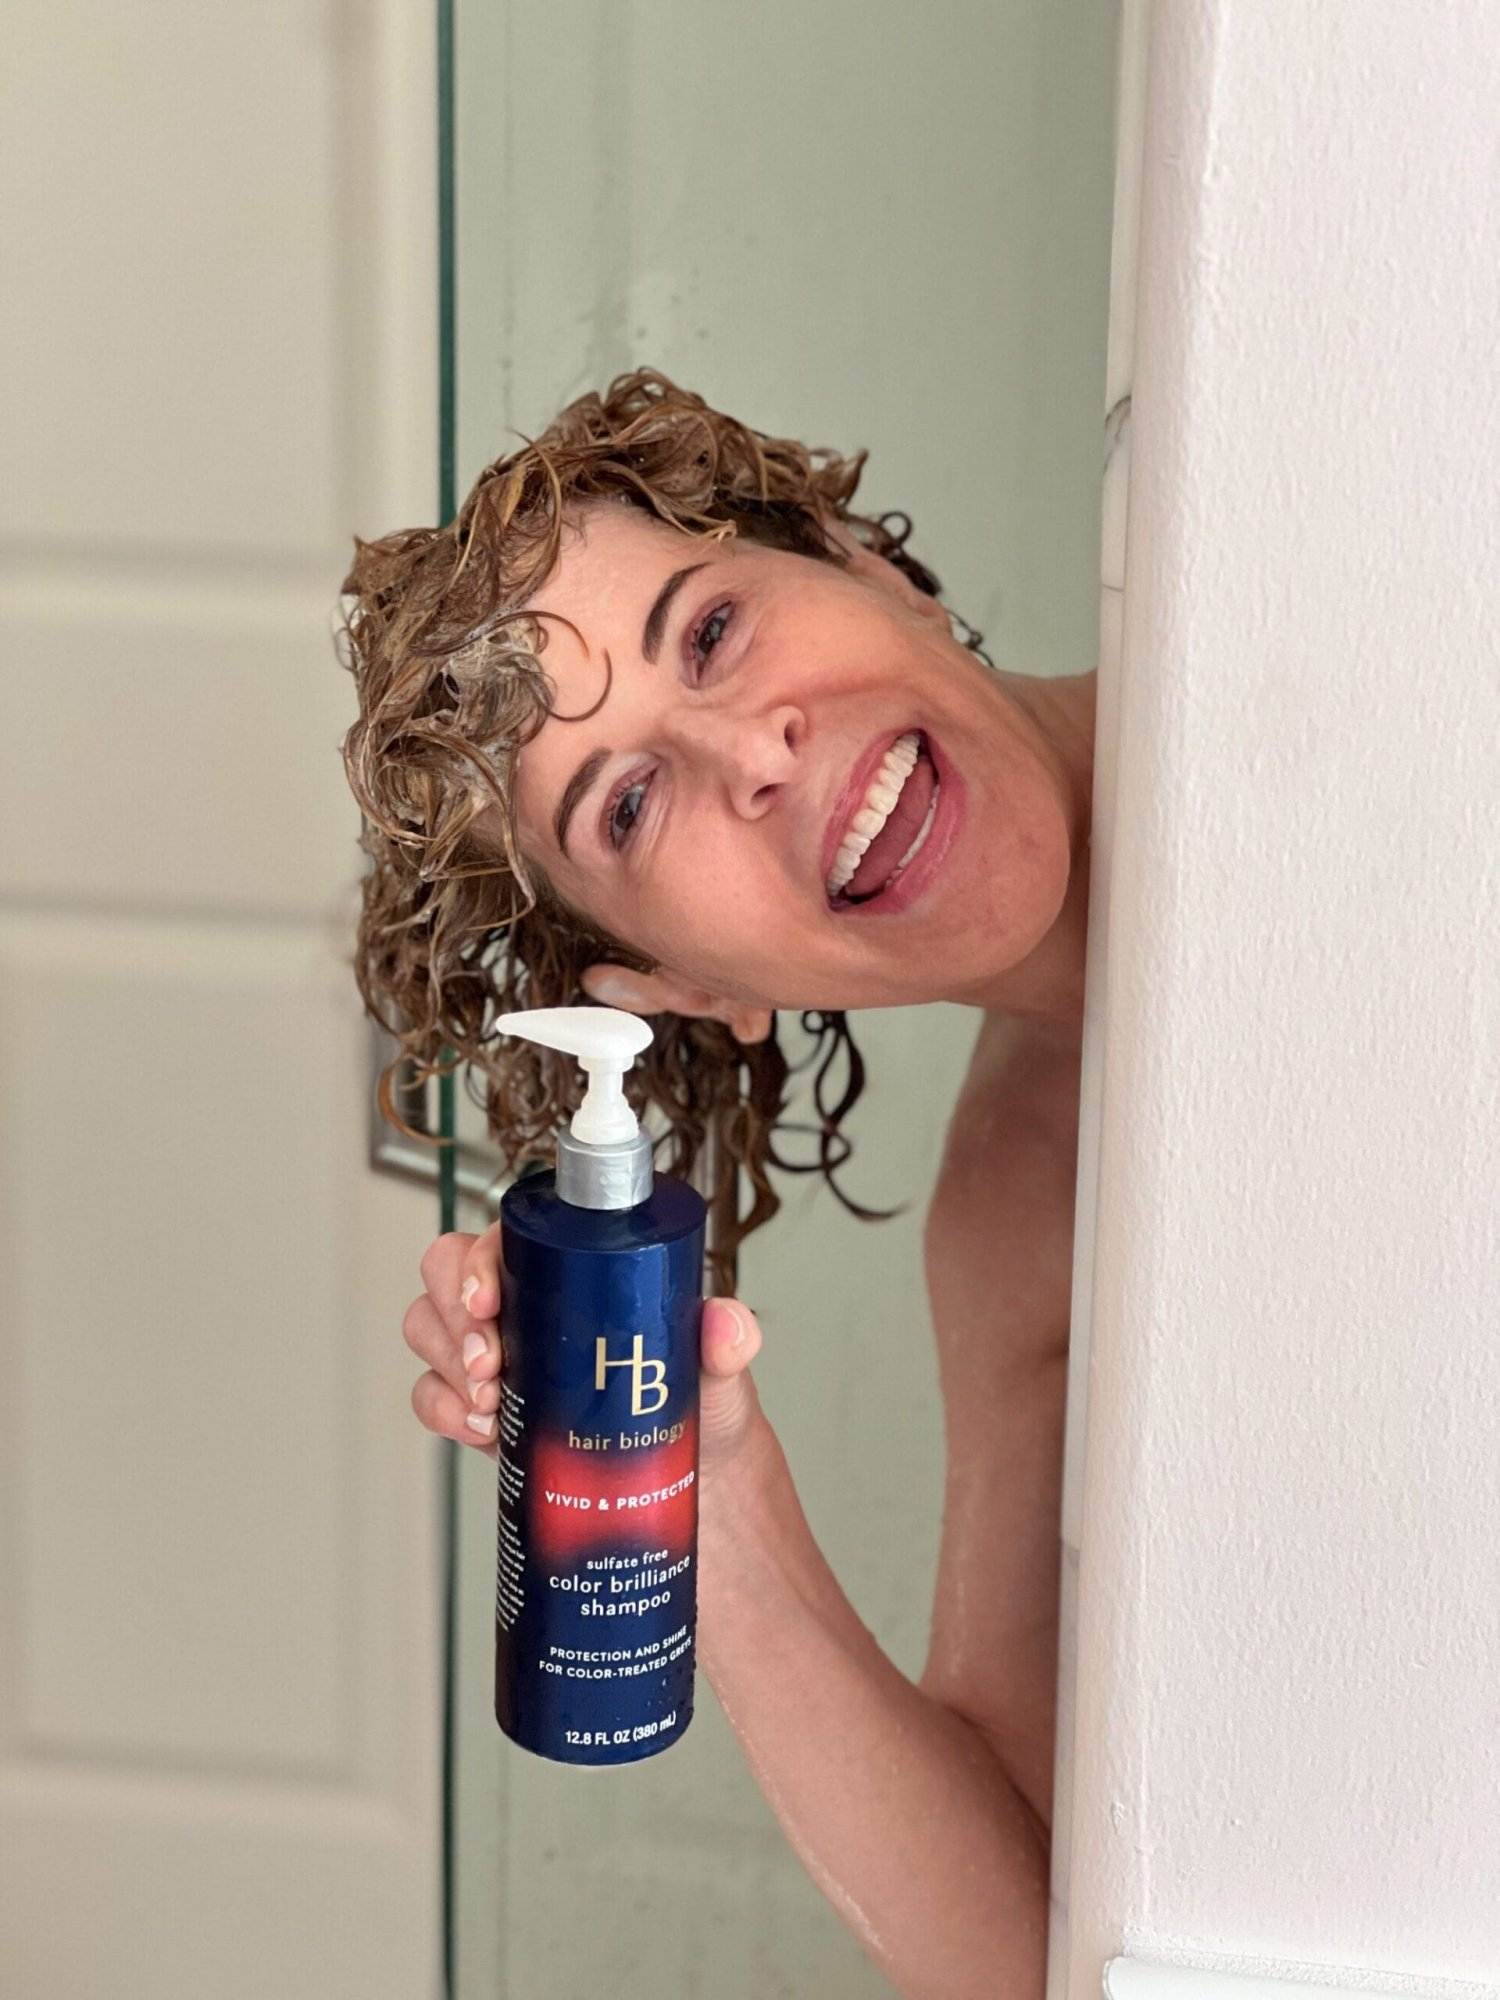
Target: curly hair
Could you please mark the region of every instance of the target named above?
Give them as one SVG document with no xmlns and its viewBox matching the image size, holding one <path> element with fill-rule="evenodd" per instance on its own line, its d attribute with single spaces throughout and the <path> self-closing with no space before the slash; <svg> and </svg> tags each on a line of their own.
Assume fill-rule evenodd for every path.
<svg viewBox="0 0 1500 2000">
<path fill-rule="evenodd" d="M 437 1143 L 408 1125 L 394 1106 L 394 1082 L 406 1061 L 416 1082 L 465 1066 L 465 1085 L 511 1173 L 529 1156 L 553 1157 L 555 1131 L 581 1101 L 582 1084 L 572 1060 L 526 1041 L 495 1037 L 490 1023 L 503 1011 L 588 1002 L 580 973 L 603 957 L 645 973 L 655 962 L 571 906 L 521 855 L 512 801 L 517 757 L 553 711 L 541 617 L 522 608 L 554 569 L 562 530 L 578 510 L 600 500 L 630 504 L 706 543 L 734 536 L 846 568 L 848 558 L 821 526 L 828 514 L 934 598 L 939 580 L 903 547 L 913 524 L 899 511 L 869 519 L 849 509 L 868 451 L 846 457 L 753 430 L 646 367 L 572 401 L 540 436 L 484 468 L 451 524 L 407 529 L 355 544 L 338 627 L 340 661 L 354 676 L 359 712 L 340 749 L 364 823 L 359 845 L 368 858 L 353 966 L 365 1008 L 400 1044 L 377 1092 L 382 1116 L 410 1138 Z M 742 1045 L 722 1022 L 667 1013 L 653 1017 L 654 1040 L 626 1076 L 626 1096 L 649 1132 L 653 1112 L 665 1121 L 666 1171 L 688 1176 L 712 1135 L 714 1240 L 709 1255 L 715 1288 L 734 1292 L 739 1244 L 781 1207 L 768 1171 L 821 1172 L 845 1208 L 867 1221 L 900 1213 L 862 1208 L 834 1180 L 852 1148 L 839 1126 L 864 1089 L 864 1067 L 844 1013 L 804 1011 L 800 1023 L 816 1041 L 810 1056 L 793 1066 L 781 1048 L 776 1015 L 766 1041 Z M 818 1128 L 783 1122 L 790 1078 L 812 1062 Z M 804 1164 L 781 1157 L 775 1139 L 788 1130 L 813 1133 L 818 1157 Z M 846 1059 L 842 1089 L 824 1088 L 841 1051 Z M 739 1168 L 750 1180 L 749 1212 L 739 1215 Z M 969 648 L 984 658 L 979 635 L 960 618 Z"/>
</svg>

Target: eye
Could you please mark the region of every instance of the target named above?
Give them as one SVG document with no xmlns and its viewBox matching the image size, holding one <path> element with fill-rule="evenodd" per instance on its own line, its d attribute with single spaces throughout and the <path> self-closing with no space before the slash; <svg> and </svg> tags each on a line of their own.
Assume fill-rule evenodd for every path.
<svg viewBox="0 0 1500 2000">
<path fill-rule="evenodd" d="M 733 602 L 725 602 L 711 610 L 699 623 L 690 635 L 688 642 L 689 657 L 696 666 L 701 667 L 721 643 L 733 617 L 734 607 Z"/>
<path fill-rule="evenodd" d="M 621 809 L 633 795 L 639 794 L 642 800 L 649 789 L 650 779 L 630 779 L 612 796 L 606 809 L 605 821 L 610 843 L 617 851 L 627 845 L 640 819 L 642 806 L 637 804 L 622 818 Z"/>
</svg>

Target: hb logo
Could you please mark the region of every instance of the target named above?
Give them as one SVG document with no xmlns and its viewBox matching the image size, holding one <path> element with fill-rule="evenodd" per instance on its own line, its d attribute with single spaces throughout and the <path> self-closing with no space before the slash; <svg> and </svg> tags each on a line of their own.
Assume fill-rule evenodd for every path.
<svg viewBox="0 0 1500 2000">
<path fill-rule="evenodd" d="M 651 1414 L 661 1409 L 667 1399 L 665 1362 L 658 1360 L 646 1360 L 643 1355 L 644 1336 L 638 1332 L 634 1337 L 631 1358 L 607 1360 L 607 1339 L 601 1335 L 596 1341 L 596 1390 L 602 1391 L 606 1385 L 606 1369 L 611 1368 L 629 1368 L 632 1373 L 632 1415 Z M 656 1400 L 648 1403 L 642 1399 L 648 1390 L 655 1393 Z"/>
</svg>

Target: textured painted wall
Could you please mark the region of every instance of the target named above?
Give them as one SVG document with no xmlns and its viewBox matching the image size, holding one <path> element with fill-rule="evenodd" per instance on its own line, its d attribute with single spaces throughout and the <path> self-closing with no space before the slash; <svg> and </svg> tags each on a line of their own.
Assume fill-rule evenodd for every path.
<svg viewBox="0 0 1500 2000">
<path fill-rule="evenodd" d="M 1499 266 L 1495 177 L 1500 38 L 1492 5 L 1391 8 L 1219 3 L 1154 9 L 1146 132 L 1124 648 L 1100 788 L 1114 809 L 1095 829 L 1108 887 L 1096 909 L 1097 1196 L 1079 1630 L 1068 1967 L 1055 1991 L 1097 1996 L 1102 1960 L 1121 1949 L 1226 1965 L 1355 1967 L 1413 1991 L 1500 1980 L 1500 1368 L 1496 1166 L 1500 1072 L 1496 618 Z"/>
</svg>

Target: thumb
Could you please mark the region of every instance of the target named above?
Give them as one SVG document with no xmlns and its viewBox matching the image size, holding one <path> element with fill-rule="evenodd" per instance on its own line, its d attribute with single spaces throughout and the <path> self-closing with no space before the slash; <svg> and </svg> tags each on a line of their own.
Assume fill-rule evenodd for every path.
<svg viewBox="0 0 1500 2000">
<path fill-rule="evenodd" d="M 762 1345 L 761 1329 L 755 1315 L 744 1302 L 727 1296 L 706 1299 L 701 1320 L 700 1345 L 701 1366 L 699 1416 L 700 1454 L 705 1464 L 731 1456 L 762 1417 L 759 1399 L 748 1369 Z"/>
</svg>

